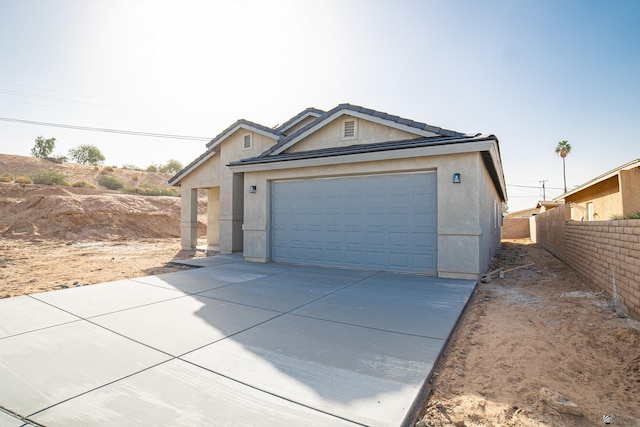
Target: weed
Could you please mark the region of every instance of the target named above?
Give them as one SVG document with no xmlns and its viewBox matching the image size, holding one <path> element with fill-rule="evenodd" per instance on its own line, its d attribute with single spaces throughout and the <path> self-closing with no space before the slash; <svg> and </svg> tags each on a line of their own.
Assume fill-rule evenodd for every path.
<svg viewBox="0 0 640 427">
<path fill-rule="evenodd" d="M 15 183 L 22 184 L 32 184 L 32 180 L 30 178 L 23 176 L 19 176 L 15 178 Z"/>
<path fill-rule="evenodd" d="M 64 174 L 58 171 L 54 170 L 41 170 L 33 174 L 30 178 L 34 184 L 49 185 L 55 185 L 68 186 L 68 183 Z"/>
<path fill-rule="evenodd" d="M 102 186 L 111 190 L 119 190 L 123 188 L 124 186 L 122 182 L 115 177 L 113 176 L 107 175 L 103 175 L 99 180 L 99 184 Z"/>
<path fill-rule="evenodd" d="M 93 189 L 97 188 L 96 185 L 85 180 L 78 180 L 80 181 L 76 181 L 71 184 L 72 187 L 81 188 L 86 188 Z"/>
</svg>

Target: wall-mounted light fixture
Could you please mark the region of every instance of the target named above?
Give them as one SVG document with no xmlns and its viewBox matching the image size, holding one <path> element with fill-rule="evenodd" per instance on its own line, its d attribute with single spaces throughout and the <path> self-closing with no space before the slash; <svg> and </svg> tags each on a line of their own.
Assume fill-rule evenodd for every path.
<svg viewBox="0 0 640 427">
<path fill-rule="evenodd" d="M 461 174 L 459 173 L 454 173 L 453 176 L 453 183 L 461 183 Z"/>
<path fill-rule="evenodd" d="M 249 192 L 252 193 L 256 193 L 257 189 L 258 188 L 254 185 L 253 185 L 249 187 Z"/>
</svg>

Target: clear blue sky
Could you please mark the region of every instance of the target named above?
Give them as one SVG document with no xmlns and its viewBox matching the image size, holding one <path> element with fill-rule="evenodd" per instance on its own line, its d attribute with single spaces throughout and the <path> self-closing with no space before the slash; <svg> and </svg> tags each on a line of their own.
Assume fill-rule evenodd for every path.
<svg viewBox="0 0 640 427">
<path fill-rule="evenodd" d="M 345 101 L 458 131 L 490 133 L 498 136 L 508 188 L 510 212 L 532 206 L 542 196 L 536 186 L 547 179 L 547 198 L 562 194 L 562 162 L 553 151 L 559 140 L 568 140 L 573 148 L 567 160 L 568 187 L 572 187 L 640 156 L 640 1 L 538 0 L 519 1 L 303 0 L 276 1 L 0 0 L 0 117 L 83 126 L 212 138 L 240 117 L 270 126 L 283 122 L 306 107 L 329 109 Z M 37 135 L 57 138 L 56 155 L 82 144 L 94 144 L 104 153 L 108 165 L 134 164 L 143 167 L 173 158 L 187 164 L 205 150 L 204 141 L 186 141 L 64 129 L 0 121 L 0 153 L 29 155 Z"/>
</svg>

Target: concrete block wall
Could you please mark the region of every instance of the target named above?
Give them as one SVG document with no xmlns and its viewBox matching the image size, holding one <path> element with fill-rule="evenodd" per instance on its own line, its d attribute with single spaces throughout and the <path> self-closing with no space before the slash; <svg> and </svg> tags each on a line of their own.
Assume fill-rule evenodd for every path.
<svg viewBox="0 0 640 427">
<path fill-rule="evenodd" d="M 621 220 L 619 221 L 600 221 L 584 222 L 570 221 L 565 224 L 564 241 L 564 261 L 580 276 L 589 282 L 594 289 L 603 290 L 611 297 L 618 301 L 622 309 L 636 318 L 640 318 L 640 220 Z"/>
<path fill-rule="evenodd" d="M 530 222 L 528 217 L 526 218 L 503 218 L 502 239 L 517 239 L 530 238 Z"/>
<path fill-rule="evenodd" d="M 555 208 L 535 216 L 535 228 L 536 236 L 535 241 L 542 246 L 548 251 L 561 260 L 565 261 L 565 226 L 571 215 L 571 208 L 567 205 L 563 205 Z"/>
</svg>

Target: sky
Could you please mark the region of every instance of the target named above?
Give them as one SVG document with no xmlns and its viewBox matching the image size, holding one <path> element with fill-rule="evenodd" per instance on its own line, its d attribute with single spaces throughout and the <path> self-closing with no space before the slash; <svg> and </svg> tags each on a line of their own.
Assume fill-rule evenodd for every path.
<svg viewBox="0 0 640 427">
<path fill-rule="evenodd" d="M 570 189 L 640 156 L 640 0 L 473 0 L 69 0 L 0 0 L 0 153 L 28 156 L 37 136 L 56 137 L 55 155 L 67 155 L 70 148 L 93 143 L 106 157 L 105 165 L 145 167 L 175 159 L 186 165 L 206 150 L 205 143 L 241 117 L 270 127 L 282 123 L 309 106 L 328 110 L 341 103 L 351 103 L 460 132 L 493 134 L 498 137 L 511 212 L 532 207 L 543 197 L 540 183 L 544 180 L 547 200 L 563 194 L 562 160 L 553 152 L 558 142 L 566 139 L 573 148 L 566 160 L 567 185 Z M 180 139 L 43 126 L 25 121 L 198 138 Z"/>
</svg>

